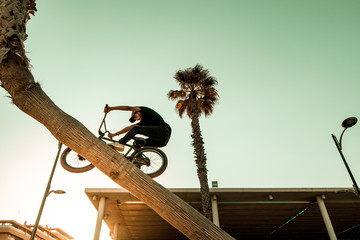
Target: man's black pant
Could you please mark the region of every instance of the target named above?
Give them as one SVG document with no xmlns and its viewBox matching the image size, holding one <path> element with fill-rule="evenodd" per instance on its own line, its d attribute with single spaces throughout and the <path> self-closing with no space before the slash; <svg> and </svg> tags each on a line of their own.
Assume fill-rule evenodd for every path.
<svg viewBox="0 0 360 240">
<path fill-rule="evenodd" d="M 124 137 L 119 140 L 119 143 L 124 144 L 135 137 L 136 134 L 141 134 L 147 136 L 146 142 L 145 146 L 162 147 L 165 146 L 168 142 L 170 138 L 171 134 L 171 128 L 167 126 L 161 127 L 163 126 L 134 126 Z"/>
</svg>

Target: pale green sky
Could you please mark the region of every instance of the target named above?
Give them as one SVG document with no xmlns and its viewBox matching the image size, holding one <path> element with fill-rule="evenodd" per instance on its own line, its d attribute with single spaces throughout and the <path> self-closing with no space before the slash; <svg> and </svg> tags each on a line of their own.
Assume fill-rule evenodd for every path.
<svg viewBox="0 0 360 240">
<path fill-rule="evenodd" d="M 350 116 L 359 117 L 360 62 L 359 1 L 308 0 L 167 1 L 148 0 L 132 1 L 38 0 L 37 5 L 38 11 L 28 24 L 28 39 L 25 44 L 35 77 L 42 85 L 44 90 L 60 108 L 79 120 L 95 134 L 103 115 L 103 105 L 146 105 L 158 111 L 174 129 L 170 143 L 163 149 L 169 157 L 169 166 L 165 173 L 155 180 L 166 187 L 199 187 L 192 153 L 190 119 L 179 119 L 174 110 L 175 102 L 167 101 L 166 92 L 179 87 L 173 78 L 176 71 L 201 63 L 218 81 L 219 102 L 210 118 L 200 119 L 208 160 L 209 181 L 217 180 L 220 187 L 228 188 L 317 187 L 351 187 L 352 184 L 331 137 L 331 132 L 339 137 L 342 130 L 341 121 Z M 10 103 L 3 89 L 0 105 L 2 111 L 0 145 L 0 182 L 0 191 L 8 197 L 0 199 L 1 218 L 34 223 L 57 149 L 57 140 L 40 124 L 23 113 Z M 92 239 L 97 213 L 84 194 L 84 188 L 101 187 L 117 187 L 113 182 L 96 169 L 84 174 L 72 174 L 64 171 L 59 164 L 53 182 L 53 189 L 61 188 L 67 191 L 66 195 L 51 195 L 47 201 L 40 224 L 61 228 L 78 239 Z M 344 139 L 344 153 L 356 179 L 360 182 L 359 142 L 360 126 L 347 130 Z M 109 128 L 115 131 L 128 124 L 128 113 L 112 112 L 109 116 Z M 105 228 L 102 239 L 109 239 Z"/>
</svg>

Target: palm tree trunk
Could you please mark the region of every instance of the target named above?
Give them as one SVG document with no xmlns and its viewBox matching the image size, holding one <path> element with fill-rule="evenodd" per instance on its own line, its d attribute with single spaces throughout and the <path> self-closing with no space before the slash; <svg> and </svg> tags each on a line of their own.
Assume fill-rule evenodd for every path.
<svg viewBox="0 0 360 240">
<path fill-rule="evenodd" d="M 209 190 L 206 163 L 207 160 L 206 157 L 202 135 L 200 128 L 198 113 L 194 113 L 191 118 L 192 134 L 193 141 L 192 144 L 194 148 L 194 152 L 196 159 L 197 173 L 200 183 L 200 187 L 201 197 L 203 212 L 204 216 L 210 220 L 212 219 L 211 202 L 210 194 Z"/>
<path fill-rule="evenodd" d="M 36 82 L 28 68 L 27 60 L 22 45 L 19 41 L 12 45 L 7 53 L 6 57 L 0 60 L 0 78 L 2 85 L 8 92 L 12 98 L 14 104 L 25 113 L 29 115 L 44 125 L 53 135 L 58 140 L 89 160 L 92 164 L 118 184 L 128 190 L 134 195 L 150 207 L 164 219 L 190 239 L 233 239 L 230 235 L 214 225 L 197 211 L 186 203 L 153 180 L 131 164 L 121 155 L 109 148 L 78 121 L 58 108 L 42 90 Z"/>
</svg>

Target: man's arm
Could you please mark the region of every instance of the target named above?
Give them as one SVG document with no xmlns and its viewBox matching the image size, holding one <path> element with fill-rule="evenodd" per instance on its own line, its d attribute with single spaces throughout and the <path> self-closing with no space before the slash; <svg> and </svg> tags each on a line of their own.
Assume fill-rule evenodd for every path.
<svg viewBox="0 0 360 240">
<path fill-rule="evenodd" d="M 138 107 L 128 106 L 114 106 L 112 107 L 108 106 L 104 108 L 104 112 L 107 113 L 113 110 L 117 110 L 128 111 L 136 112 L 142 110 Z"/>
<path fill-rule="evenodd" d="M 129 131 L 135 126 L 138 126 L 135 124 L 133 125 L 129 125 L 131 126 L 126 127 L 121 130 L 117 132 L 112 134 L 110 133 L 107 135 L 111 138 L 118 135 L 125 133 Z"/>
</svg>

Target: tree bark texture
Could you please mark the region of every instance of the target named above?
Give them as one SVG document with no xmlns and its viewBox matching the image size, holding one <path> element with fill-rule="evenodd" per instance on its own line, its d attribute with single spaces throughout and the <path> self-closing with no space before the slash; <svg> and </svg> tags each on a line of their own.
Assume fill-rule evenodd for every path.
<svg viewBox="0 0 360 240">
<path fill-rule="evenodd" d="M 194 148 L 194 152 L 196 160 L 195 160 L 197 168 L 197 173 L 200 183 L 200 187 L 202 206 L 204 216 L 210 220 L 212 219 L 211 202 L 210 193 L 209 191 L 208 180 L 206 162 L 207 161 L 204 146 L 204 144 L 200 127 L 198 114 L 193 114 L 192 119 L 191 117 L 192 134 L 191 136 L 193 140 L 192 144 Z"/>
</svg>

